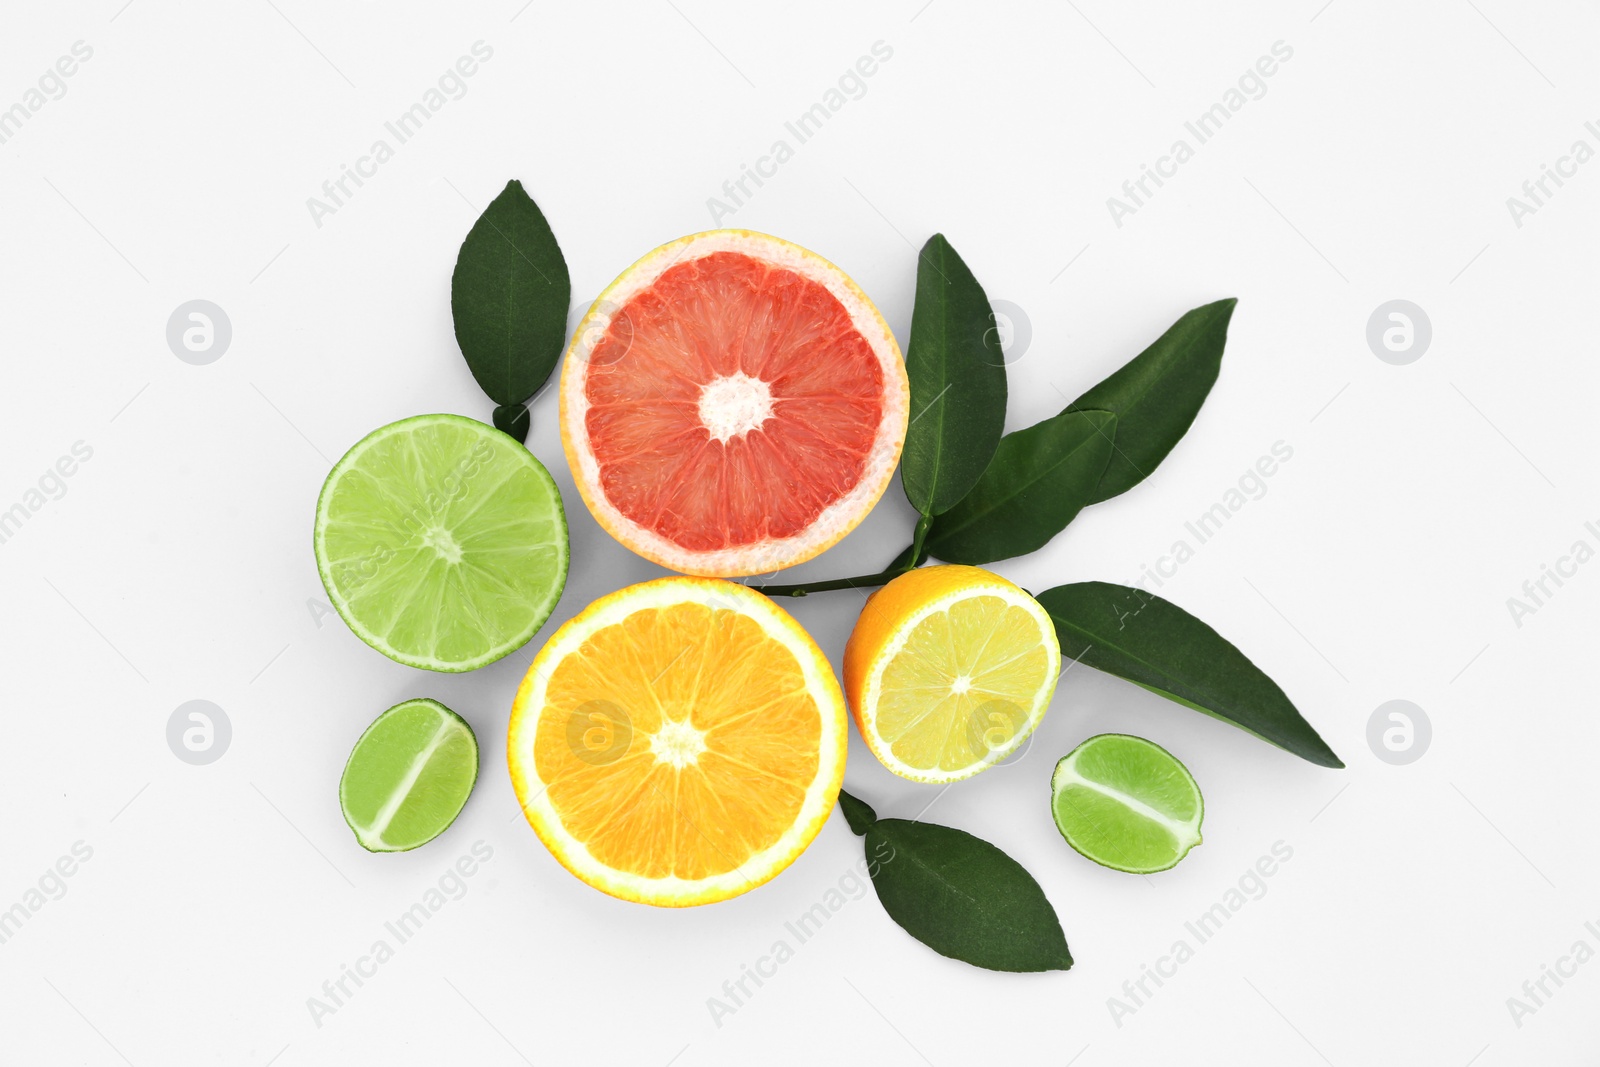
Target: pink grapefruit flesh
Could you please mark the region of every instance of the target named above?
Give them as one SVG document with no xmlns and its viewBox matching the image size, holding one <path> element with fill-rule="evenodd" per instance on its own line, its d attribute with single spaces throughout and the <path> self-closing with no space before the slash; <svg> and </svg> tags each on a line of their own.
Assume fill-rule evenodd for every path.
<svg viewBox="0 0 1600 1067">
<path fill-rule="evenodd" d="M 875 504 L 893 473 L 906 430 L 908 391 L 903 363 L 894 338 L 869 300 L 837 267 L 797 246 L 760 234 L 726 230 L 694 235 L 656 250 L 629 269 L 596 301 L 574 337 L 562 377 L 562 433 L 576 483 L 599 523 L 636 553 L 684 573 L 727 576 L 773 572 L 813 557 L 845 536 Z"/>
</svg>

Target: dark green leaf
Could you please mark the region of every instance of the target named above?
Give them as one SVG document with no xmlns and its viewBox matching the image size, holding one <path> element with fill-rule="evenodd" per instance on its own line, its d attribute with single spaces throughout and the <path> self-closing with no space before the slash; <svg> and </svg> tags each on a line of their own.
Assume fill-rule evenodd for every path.
<svg viewBox="0 0 1600 1067">
<path fill-rule="evenodd" d="M 1189 429 L 1219 373 L 1229 322 L 1237 300 L 1229 298 L 1189 311 L 1139 355 L 1074 401 L 1068 410 L 1108 410 L 1118 416 L 1117 446 L 1094 495 L 1087 503 L 1096 503 L 1123 493 L 1149 475 Z"/>
<path fill-rule="evenodd" d="M 515 179 L 487 207 L 467 235 L 461 247 L 452 280 L 451 302 L 457 341 L 480 388 L 499 405 L 521 405 L 545 383 L 559 359 L 566 335 L 567 312 L 571 301 L 569 273 L 556 238 L 540 210 Z"/>
<path fill-rule="evenodd" d="M 922 515 L 936 515 L 949 509 L 963 498 L 988 465 L 1002 434 L 1007 391 L 1003 355 L 988 298 L 971 272 L 942 235 L 934 235 L 919 254 L 916 294 L 906 361 L 910 387 L 910 421 L 901 461 L 902 482 L 909 500 Z"/>
<path fill-rule="evenodd" d="M 995 846 L 955 828 L 897 819 L 882 819 L 864 829 L 869 869 L 878 897 L 891 918 L 914 937 L 943 955 L 991 970 L 1026 972 L 1069 969 L 1073 963 L 1059 920 L 1040 886 L 1020 865 Z M 870 814 L 871 808 L 853 801 Z"/>
<path fill-rule="evenodd" d="M 1184 609 L 1143 590 L 1102 582 L 1087 582 L 1058 586 L 1036 597 L 1053 619 L 1063 656 L 1129 680 L 1168 698 L 1231 723 L 1317 765 L 1342 769 L 1344 765 L 1278 686 L 1231 643 Z"/>
<path fill-rule="evenodd" d="M 519 441 L 525 443 L 530 426 L 530 414 L 528 408 L 522 403 L 497 406 L 493 418 L 495 427 Z"/>
<path fill-rule="evenodd" d="M 978 565 L 1038 550 L 1071 522 L 1085 504 L 1089 503 L 1114 451 L 1114 439 L 1118 437 L 1118 418 L 1107 411 L 1067 411 L 1003 437 L 990 464 L 968 495 L 934 522 L 926 544 L 931 554 L 944 561 Z"/>
<path fill-rule="evenodd" d="M 864 835 L 876 820 L 876 812 L 869 806 L 841 789 L 839 796 L 839 804 L 852 831 L 858 835 Z"/>
</svg>

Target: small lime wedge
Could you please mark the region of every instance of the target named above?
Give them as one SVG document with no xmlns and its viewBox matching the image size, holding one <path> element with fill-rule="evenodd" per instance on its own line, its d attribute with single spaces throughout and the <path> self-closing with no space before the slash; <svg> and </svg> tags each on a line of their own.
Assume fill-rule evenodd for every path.
<svg viewBox="0 0 1600 1067">
<path fill-rule="evenodd" d="M 345 819 L 364 848 L 374 852 L 406 851 L 427 843 L 450 826 L 462 810 L 474 786 L 478 772 L 478 747 L 471 726 L 449 709 L 432 699 L 414 699 L 394 706 L 378 717 L 360 737 L 350 756 L 340 782 L 340 801 Z"/>
<path fill-rule="evenodd" d="M 1052 777 L 1052 811 L 1056 825 L 1070 846 L 1090 860 L 1115 870 L 1144 874 L 1170 869 L 1202 840 L 1200 829 L 1205 807 L 1198 785 L 1183 764 L 1161 747 L 1142 738 L 1121 734 L 1101 734 L 1087 740 L 1058 762 Z"/>
<path fill-rule="evenodd" d="M 501 658 L 527 643 L 544 623 L 560 598 L 568 570 L 567 528 L 559 492 L 547 470 L 522 444 L 488 425 L 461 416 L 438 414 L 405 419 L 380 428 L 353 446 L 332 468 L 318 500 L 313 541 L 319 572 L 332 604 L 359 638 L 387 656 L 409 666 L 449 672 L 469 671 Z"/>
</svg>

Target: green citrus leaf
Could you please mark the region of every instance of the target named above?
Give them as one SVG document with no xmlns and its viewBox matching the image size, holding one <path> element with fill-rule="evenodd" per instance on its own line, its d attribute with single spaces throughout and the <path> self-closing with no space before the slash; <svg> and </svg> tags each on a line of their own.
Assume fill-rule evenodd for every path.
<svg viewBox="0 0 1600 1067">
<path fill-rule="evenodd" d="M 561 249 L 542 212 L 515 179 L 486 208 L 467 235 L 461 247 L 452 279 L 451 302 L 457 342 L 479 386 L 503 410 L 522 404 L 544 384 L 558 362 L 566 336 L 566 318 L 571 299 L 570 277 Z M 511 410 L 496 411 L 495 425 L 525 440 L 528 420 Z"/>
<path fill-rule="evenodd" d="M 1063 656 L 1123 678 L 1177 702 L 1231 723 L 1320 767 L 1343 768 L 1343 763 L 1299 712 L 1279 686 L 1214 629 L 1175 604 L 1140 589 L 1100 582 L 1068 584 L 1044 591 L 1036 597 L 1054 621 Z"/>
<path fill-rule="evenodd" d="M 979 478 L 994 453 L 1003 429 L 1007 391 L 1005 366 L 991 307 L 982 287 L 942 234 L 931 237 L 919 254 L 916 294 L 906 361 L 910 387 L 910 421 L 901 461 L 902 484 L 912 505 L 923 515 L 937 515 L 957 504 Z"/>
<path fill-rule="evenodd" d="M 949 562 L 979 565 L 1036 551 L 1067 526 L 1092 498 L 1114 452 L 1114 440 L 1119 437 L 1117 416 L 1109 412 L 1069 410 L 1002 438 L 991 462 L 970 492 L 955 506 L 935 519 L 926 544 L 931 555 Z"/>
<path fill-rule="evenodd" d="M 852 831 L 858 835 L 864 835 L 876 820 L 876 813 L 871 807 L 841 789 L 839 796 L 839 804 Z"/>
<path fill-rule="evenodd" d="M 840 800 L 853 829 L 865 835 L 870 874 L 878 897 L 891 918 L 912 936 L 943 955 L 989 970 L 1024 972 L 1070 969 L 1073 962 L 1056 913 L 1039 885 L 1026 870 L 997 847 L 963 831 L 944 826 L 897 819 L 873 819 L 871 807 L 841 791 Z"/>
<path fill-rule="evenodd" d="M 1106 410 L 1118 416 L 1117 446 L 1094 495 L 1086 503 L 1097 503 L 1125 492 L 1148 476 L 1188 431 L 1219 373 L 1228 327 L 1237 299 L 1229 298 L 1191 310 L 1139 355 L 1074 401 L 1067 410 Z"/>
</svg>

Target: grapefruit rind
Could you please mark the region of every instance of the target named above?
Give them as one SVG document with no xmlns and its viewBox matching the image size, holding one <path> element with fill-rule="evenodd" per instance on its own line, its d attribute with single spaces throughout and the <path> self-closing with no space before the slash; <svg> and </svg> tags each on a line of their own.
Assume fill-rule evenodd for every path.
<svg viewBox="0 0 1600 1067">
<path fill-rule="evenodd" d="M 843 693 L 827 657 L 798 623 L 764 596 L 736 583 L 704 577 L 672 576 L 624 588 L 595 601 L 557 630 L 533 661 L 517 693 L 510 718 L 507 751 L 510 774 L 519 805 L 532 828 L 559 863 L 582 881 L 619 899 L 665 907 L 687 907 L 729 899 L 764 884 L 790 865 L 811 843 L 831 814 L 841 788 L 848 741 Z M 776 842 L 731 871 L 702 879 L 648 878 L 599 863 L 583 843 L 566 831 L 540 777 L 533 751 L 548 682 L 555 664 L 578 651 L 593 632 L 619 624 L 637 611 L 686 603 L 740 611 L 796 657 L 821 720 L 818 768 L 795 821 Z"/>
<path fill-rule="evenodd" d="M 577 327 L 567 351 L 560 382 L 560 420 L 563 445 L 580 494 L 599 524 L 619 542 L 646 559 L 684 574 L 720 577 L 772 574 L 816 557 L 848 535 L 883 495 L 898 464 L 909 420 L 909 386 L 901 351 L 885 320 L 865 293 L 836 265 L 798 245 L 755 231 L 723 229 L 689 235 L 655 249 L 632 265 L 598 296 Z M 790 271 L 824 287 L 845 308 L 854 326 L 876 355 L 884 378 L 884 412 L 868 462 L 853 490 L 827 507 L 801 534 L 709 551 L 689 550 L 624 514 L 601 491 L 600 470 L 588 441 L 586 384 L 589 355 L 609 329 L 614 313 L 658 280 L 671 266 L 721 252 L 735 252 Z"/>
</svg>

